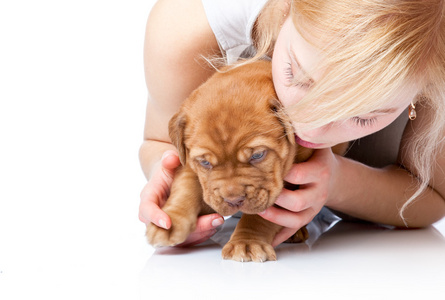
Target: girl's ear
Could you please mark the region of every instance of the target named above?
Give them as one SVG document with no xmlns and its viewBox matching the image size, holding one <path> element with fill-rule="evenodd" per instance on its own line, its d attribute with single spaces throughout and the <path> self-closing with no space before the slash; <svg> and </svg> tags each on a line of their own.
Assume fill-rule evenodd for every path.
<svg viewBox="0 0 445 300">
<path fill-rule="evenodd" d="M 291 145 L 295 145 L 295 137 L 293 128 L 289 117 L 285 112 L 281 102 L 275 98 L 271 98 L 269 101 L 269 105 L 271 110 L 272 110 L 282 126 L 285 134 L 287 138 Z"/>
<path fill-rule="evenodd" d="M 182 165 L 186 165 L 186 160 L 187 152 L 184 141 L 184 133 L 187 121 L 186 114 L 182 111 L 180 111 L 171 118 L 169 122 L 169 133 L 172 143 L 177 149 L 179 153 L 179 158 Z"/>
</svg>

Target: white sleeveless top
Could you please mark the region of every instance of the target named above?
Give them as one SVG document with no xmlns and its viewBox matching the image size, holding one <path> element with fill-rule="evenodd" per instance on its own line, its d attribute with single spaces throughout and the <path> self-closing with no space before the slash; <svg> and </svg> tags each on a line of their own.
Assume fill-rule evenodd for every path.
<svg viewBox="0 0 445 300">
<path fill-rule="evenodd" d="M 251 54 L 255 53 L 253 48 L 251 35 L 254 24 L 260 12 L 268 0 L 202 0 L 205 12 L 211 28 L 223 53 L 225 53 L 228 63 L 232 63 L 240 57 L 242 53 L 247 51 Z"/>
<path fill-rule="evenodd" d="M 225 53 L 228 63 L 233 63 L 240 57 L 252 57 L 256 52 L 252 45 L 251 35 L 253 26 L 260 12 L 268 0 L 202 0 L 205 12 L 211 28 L 223 53 Z M 400 140 L 408 119 L 406 110 L 392 124 L 378 132 L 371 135 L 352 142 L 349 150 L 346 156 L 353 159 L 374 167 L 383 167 L 397 162 Z"/>
</svg>

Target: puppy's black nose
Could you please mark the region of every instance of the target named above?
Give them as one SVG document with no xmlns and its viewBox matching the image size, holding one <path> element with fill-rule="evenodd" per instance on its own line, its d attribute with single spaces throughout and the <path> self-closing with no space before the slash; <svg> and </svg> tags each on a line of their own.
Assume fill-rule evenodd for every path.
<svg viewBox="0 0 445 300">
<path fill-rule="evenodd" d="M 245 196 L 233 196 L 235 197 L 230 197 L 224 198 L 224 200 L 229 206 L 233 207 L 237 206 L 241 206 L 243 203 L 245 199 Z"/>
</svg>

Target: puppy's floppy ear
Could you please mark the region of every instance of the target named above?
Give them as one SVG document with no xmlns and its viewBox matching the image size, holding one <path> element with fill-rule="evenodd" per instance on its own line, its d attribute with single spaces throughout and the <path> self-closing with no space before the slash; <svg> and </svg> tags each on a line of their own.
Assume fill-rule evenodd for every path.
<svg viewBox="0 0 445 300">
<path fill-rule="evenodd" d="M 178 149 L 179 154 L 179 158 L 182 165 L 185 165 L 186 161 L 186 150 L 184 138 L 184 133 L 186 125 L 187 120 L 186 115 L 183 111 L 180 111 L 171 118 L 169 122 L 169 135 L 173 145 Z"/>
<path fill-rule="evenodd" d="M 270 100 L 269 98 L 269 104 L 270 108 L 278 119 L 284 130 L 286 136 L 289 142 L 293 145 L 295 145 L 295 137 L 293 128 L 289 117 L 284 110 L 284 108 L 280 101 L 275 98 L 271 98 Z"/>
</svg>

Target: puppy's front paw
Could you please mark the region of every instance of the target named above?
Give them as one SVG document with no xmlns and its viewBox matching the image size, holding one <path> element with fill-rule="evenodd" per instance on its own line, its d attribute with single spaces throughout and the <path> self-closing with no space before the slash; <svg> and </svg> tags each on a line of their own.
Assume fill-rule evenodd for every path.
<svg viewBox="0 0 445 300">
<path fill-rule="evenodd" d="M 222 248 L 222 255 L 223 259 L 232 260 L 243 262 L 253 261 L 255 262 L 276 261 L 276 254 L 273 248 L 270 244 L 260 241 L 230 241 Z"/>
<path fill-rule="evenodd" d="M 193 231 L 196 225 L 196 222 L 192 222 L 184 218 L 173 218 L 171 215 L 172 226 L 167 230 L 163 228 L 158 227 L 151 223 L 147 225 L 146 236 L 149 243 L 150 244 L 155 247 L 174 246 L 183 243 L 191 232 Z"/>
</svg>

